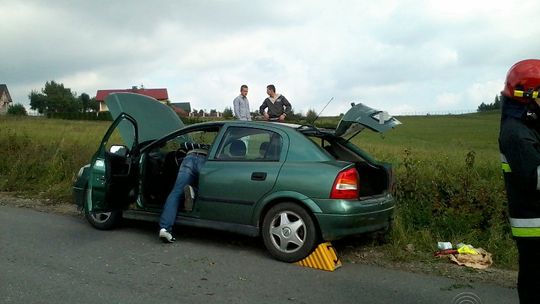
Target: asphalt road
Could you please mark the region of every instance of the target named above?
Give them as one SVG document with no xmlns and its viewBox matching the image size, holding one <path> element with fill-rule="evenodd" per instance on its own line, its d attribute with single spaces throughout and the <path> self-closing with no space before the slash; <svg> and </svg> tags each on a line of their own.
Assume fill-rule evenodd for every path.
<svg viewBox="0 0 540 304">
<path fill-rule="evenodd" d="M 113 231 L 98 231 L 89 226 L 82 217 L 45 213 L 19 208 L 0 206 L 0 303 L 376 303 L 518 303 L 516 290 L 480 283 L 464 288 L 462 282 L 435 276 L 416 274 L 365 265 L 347 264 L 334 272 L 315 270 L 276 261 L 269 257 L 259 240 L 206 230 L 186 228 L 177 235 L 177 243 L 163 245 L 157 238 L 156 225 L 132 221 Z"/>
</svg>

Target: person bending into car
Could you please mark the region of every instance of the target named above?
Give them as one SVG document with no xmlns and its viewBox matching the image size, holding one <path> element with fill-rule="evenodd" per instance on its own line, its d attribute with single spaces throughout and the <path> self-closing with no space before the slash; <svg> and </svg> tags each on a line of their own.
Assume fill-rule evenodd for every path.
<svg viewBox="0 0 540 304">
<path fill-rule="evenodd" d="M 172 234 L 172 228 L 175 222 L 179 206 L 183 201 L 185 210 L 189 212 L 192 210 L 195 193 L 194 189 L 198 184 L 199 173 L 202 166 L 205 164 L 208 151 L 210 147 L 209 145 L 193 143 L 184 143 L 182 149 L 188 151 L 180 166 L 175 183 L 165 202 L 160 218 L 159 225 L 160 225 L 159 238 L 166 243 L 173 243 L 175 239 Z"/>
<path fill-rule="evenodd" d="M 266 120 L 271 121 L 278 121 L 283 122 L 288 113 L 290 113 L 292 107 L 288 100 L 282 95 L 276 93 L 275 86 L 271 84 L 267 86 L 267 93 L 269 97 L 265 99 L 260 107 L 260 113 L 264 116 Z M 264 110 L 268 109 L 266 113 Z"/>
</svg>

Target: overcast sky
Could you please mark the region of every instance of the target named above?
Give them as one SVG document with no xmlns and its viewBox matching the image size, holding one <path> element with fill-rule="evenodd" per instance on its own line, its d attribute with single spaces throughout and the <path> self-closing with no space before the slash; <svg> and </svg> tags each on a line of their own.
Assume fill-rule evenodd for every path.
<svg viewBox="0 0 540 304">
<path fill-rule="evenodd" d="M 46 81 L 55 80 L 77 92 L 95 96 L 97 89 L 127 88 L 142 84 L 147 88 L 167 88 L 171 102 L 189 101 L 195 109 L 216 109 L 220 111 L 231 105 L 242 83 L 250 86 L 249 97 L 252 111 L 259 107 L 266 95 L 266 84 L 275 84 L 278 92 L 287 97 L 296 111 L 321 110 L 330 98 L 335 98 L 322 115 L 345 113 L 353 100 L 397 114 L 416 112 L 474 110 L 482 102 L 491 102 L 502 89 L 506 70 L 520 59 L 540 58 L 540 0 L 510 1 L 393 1 L 379 0 L 338 1 L 89 1 L 18 1 L 0 0 L 2 15 L 0 22 L 0 83 L 7 84 L 14 102 L 28 104 L 29 91 L 41 89 Z"/>
</svg>

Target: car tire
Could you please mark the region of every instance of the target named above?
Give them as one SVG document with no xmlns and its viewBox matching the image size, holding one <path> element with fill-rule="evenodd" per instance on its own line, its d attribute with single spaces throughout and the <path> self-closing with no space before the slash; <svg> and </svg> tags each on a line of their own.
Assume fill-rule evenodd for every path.
<svg viewBox="0 0 540 304">
<path fill-rule="evenodd" d="M 262 228 L 262 235 L 265 246 L 271 255 L 278 260 L 286 262 L 295 262 L 308 256 L 313 250 L 317 242 L 317 231 L 315 223 L 309 213 L 299 205 L 294 203 L 287 202 L 281 203 L 271 208 L 264 216 Z"/>
<path fill-rule="evenodd" d="M 85 211 L 85 216 L 87 220 L 91 225 L 97 229 L 102 230 L 109 230 L 114 228 L 119 222 L 121 218 L 121 211 L 99 212 L 91 212 Z"/>
<path fill-rule="evenodd" d="M 99 212 L 91 212 L 86 210 L 87 206 L 86 201 L 83 204 L 84 207 L 85 217 L 90 224 L 97 229 L 102 230 L 109 230 L 113 228 L 120 222 L 121 216 L 121 211 Z M 85 194 L 84 196 L 86 200 L 86 193 L 89 189 L 85 188 Z"/>
</svg>

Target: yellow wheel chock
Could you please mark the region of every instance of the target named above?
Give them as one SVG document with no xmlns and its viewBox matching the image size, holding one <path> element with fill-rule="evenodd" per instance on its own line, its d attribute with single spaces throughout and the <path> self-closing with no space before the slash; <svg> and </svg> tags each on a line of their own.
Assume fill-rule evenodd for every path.
<svg viewBox="0 0 540 304">
<path fill-rule="evenodd" d="M 307 257 L 302 260 L 295 263 L 297 265 L 328 271 L 333 271 L 338 268 L 342 266 L 342 264 L 337 255 L 335 250 L 330 242 L 324 242 L 326 243 L 319 244 L 317 248 Z"/>
</svg>

